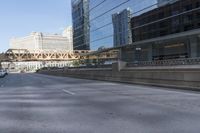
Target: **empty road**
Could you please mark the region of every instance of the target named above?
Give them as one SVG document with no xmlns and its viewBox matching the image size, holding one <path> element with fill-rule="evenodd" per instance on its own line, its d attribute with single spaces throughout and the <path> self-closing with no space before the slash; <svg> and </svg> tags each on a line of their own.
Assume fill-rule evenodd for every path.
<svg viewBox="0 0 200 133">
<path fill-rule="evenodd" d="M 0 133 L 200 133 L 200 94 L 198 93 L 187 91 L 173 90 L 156 87 L 151 87 L 126 84 L 121 84 L 97 81 L 76 79 L 35 74 L 11 74 L 4 79 L 0 79 Z"/>
</svg>

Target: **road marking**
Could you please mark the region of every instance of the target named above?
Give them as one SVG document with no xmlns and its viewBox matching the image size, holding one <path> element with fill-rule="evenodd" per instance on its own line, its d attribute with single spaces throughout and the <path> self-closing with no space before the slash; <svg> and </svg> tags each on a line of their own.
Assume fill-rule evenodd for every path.
<svg viewBox="0 0 200 133">
<path fill-rule="evenodd" d="M 72 92 L 67 90 L 63 89 L 63 93 L 64 92 L 71 95 L 75 95 L 76 94 Z"/>
</svg>

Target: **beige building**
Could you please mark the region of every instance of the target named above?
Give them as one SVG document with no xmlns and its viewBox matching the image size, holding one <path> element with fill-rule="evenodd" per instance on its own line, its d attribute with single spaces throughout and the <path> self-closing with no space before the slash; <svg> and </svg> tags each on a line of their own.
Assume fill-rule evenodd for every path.
<svg viewBox="0 0 200 133">
<path fill-rule="evenodd" d="M 73 50 L 72 32 L 72 27 L 69 27 L 64 30 L 62 35 L 58 34 L 45 34 L 38 32 L 34 32 L 32 33 L 28 36 L 20 38 L 15 38 L 11 39 L 10 44 L 10 48 L 13 49 L 26 49 L 31 51 L 32 50 L 49 50 L 47 51 L 54 50 L 58 50 L 60 51 L 65 50 L 63 51 L 69 50 L 69 51 Z"/>
</svg>

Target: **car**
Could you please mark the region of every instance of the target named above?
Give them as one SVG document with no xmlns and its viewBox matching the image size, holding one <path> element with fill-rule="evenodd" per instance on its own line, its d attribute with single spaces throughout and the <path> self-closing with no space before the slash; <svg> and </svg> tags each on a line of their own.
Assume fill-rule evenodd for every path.
<svg viewBox="0 0 200 133">
<path fill-rule="evenodd" d="M 8 70 L 6 69 L 4 70 L 6 75 L 8 75 Z"/>
<path fill-rule="evenodd" d="M 1 69 L 0 70 L 0 78 L 2 78 L 6 76 L 7 74 L 7 72 L 5 70 Z"/>
</svg>

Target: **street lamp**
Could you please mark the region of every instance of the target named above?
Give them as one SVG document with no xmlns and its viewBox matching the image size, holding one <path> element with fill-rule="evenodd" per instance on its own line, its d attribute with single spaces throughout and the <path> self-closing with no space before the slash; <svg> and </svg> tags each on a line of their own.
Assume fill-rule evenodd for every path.
<svg viewBox="0 0 200 133">
<path fill-rule="evenodd" d="M 140 60 L 140 56 L 142 48 L 140 47 L 136 47 L 135 51 L 136 49 L 136 61 L 138 64 Z"/>
</svg>

